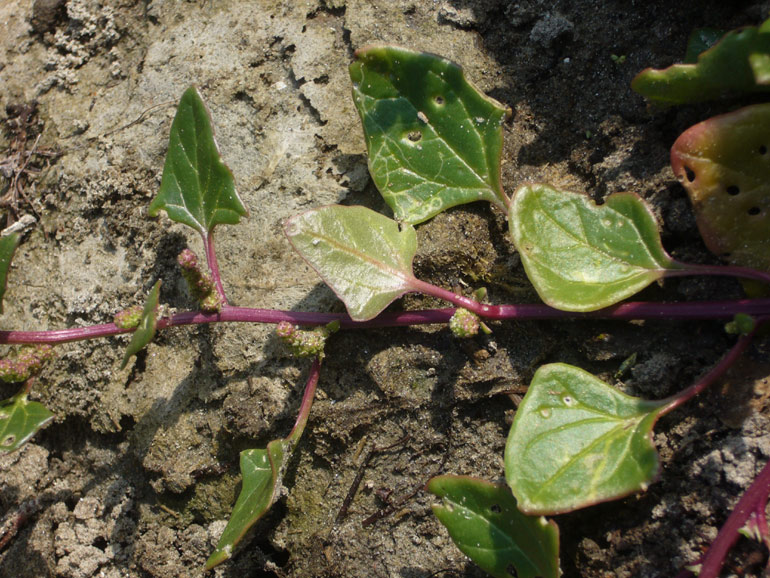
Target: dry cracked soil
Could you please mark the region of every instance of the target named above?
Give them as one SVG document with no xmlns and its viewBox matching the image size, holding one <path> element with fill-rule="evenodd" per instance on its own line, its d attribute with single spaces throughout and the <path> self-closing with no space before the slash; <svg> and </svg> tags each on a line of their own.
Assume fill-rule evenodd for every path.
<svg viewBox="0 0 770 578">
<path fill-rule="evenodd" d="M 241 225 L 216 229 L 221 271 L 231 302 L 242 306 L 339 312 L 340 303 L 295 253 L 282 234 L 282 220 L 307 208 L 339 202 L 387 211 L 368 175 L 364 144 L 346 70 L 356 48 L 381 42 L 438 53 L 460 63 L 477 87 L 513 109 L 504 129 L 503 176 L 508 193 L 525 182 L 546 182 L 600 199 L 615 191 L 636 191 L 653 205 L 667 250 L 683 260 L 715 263 L 700 241 L 687 198 L 668 166 L 668 149 L 683 129 L 730 106 L 713 104 L 652 111 L 628 86 L 633 75 L 647 66 L 661 67 L 680 60 L 692 28 L 756 25 L 768 15 L 769 2 L 578 0 L 436 0 L 377 2 L 370 0 L 4 0 L 0 5 L 0 109 L 4 227 L 21 219 L 25 232 L 10 275 L 3 329 L 53 329 L 109 322 L 116 311 L 141 302 L 154 281 L 163 280 L 162 302 L 176 311 L 193 307 L 174 260 L 186 244 L 200 252 L 199 239 L 179 224 L 147 217 L 146 206 L 157 191 L 175 103 L 189 84 L 197 85 L 211 109 L 219 144 L 250 214 Z M 492 334 L 460 342 L 439 327 L 342 332 L 331 341 L 308 428 L 288 468 L 281 498 L 229 561 L 209 574 L 233 577 L 472 577 L 485 575 L 457 550 L 429 509 L 433 499 L 421 489 L 431 476 L 444 472 L 500 479 L 505 438 L 519 398 L 539 364 L 555 361 L 573 363 L 636 395 L 660 399 L 690 384 L 728 350 L 731 341 L 718 322 L 548 322 L 495 323 Z M 224 324 L 167 330 L 122 371 L 123 338 L 63 344 L 35 386 L 32 396 L 55 412 L 57 418 L 20 451 L 0 457 L 0 513 L 3 517 L 0 575 L 11 577 L 198 577 L 229 515 L 239 487 L 238 453 L 289 432 L 309 364 L 289 357 L 266 325 Z M 768 339 L 759 339 L 726 380 L 657 425 L 655 439 L 662 461 L 662 477 L 643 494 L 555 518 L 561 529 L 563 575 L 587 577 L 666 577 L 699 556 L 770 453 Z M 438 285 L 466 292 L 483 285 L 494 302 L 537 302 L 507 235 L 505 217 L 484 204 L 450 210 L 419 227 L 418 275 Z M 730 279 L 679 279 L 650 287 L 639 298 L 654 300 L 736 298 L 742 289 Z M 727 562 L 725 576 L 760 576 L 768 552 L 744 539 Z M 358 471 L 364 478 L 345 516 L 335 521 Z M 396 307 L 417 308 L 438 304 L 412 295 Z M 25 170 L 8 159 L 21 147 L 30 152 Z M 637 363 L 621 376 L 617 369 L 634 353 Z M 391 447 L 364 460 L 374 447 Z"/>
</svg>

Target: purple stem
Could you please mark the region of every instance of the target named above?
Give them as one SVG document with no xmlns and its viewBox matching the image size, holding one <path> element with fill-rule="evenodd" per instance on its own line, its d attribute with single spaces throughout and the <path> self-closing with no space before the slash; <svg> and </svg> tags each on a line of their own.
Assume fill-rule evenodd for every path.
<svg viewBox="0 0 770 578">
<path fill-rule="evenodd" d="M 667 399 L 661 402 L 666 405 L 659 413 L 660 416 L 664 415 L 679 407 L 697 395 L 721 377 L 735 362 L 746 349 L 750 343 L 754 332 L 742 336 L 722 359 L 704 376 L 692 385 Z"/>
<path fill-rule="evenodd" d="M 696 275 L 713 276 L 728 276 L 749 279 L 765 284 L 770 284 L 770 273 L 750 268 L 744 267 L 724 265 L 700 265 L 676 262 L 682 269 L 665 270 L 664 277 L 676 277 Z"/>
<path fill-rule="evenodd" d="M 630 302 L 591 312 L 566 312 L 541 304 L 487 306 L 457 295 L 462 300 L 477 305 L 476 309 L 486 318 L 497 320 L 595 319 L 634 320 L 638 319 L 689 320 L 731 320 L 736 313 L 743 313 L 757 317 L 770 316 L 770 298 L 676 303 Z M 455 308 L 449 308 L 401 312 L 386 312 L 369 321 L 354 321 L 345 313 L 300 312 L 226 306 L 218 313 L 183 312 L 158 320 L 158 329 L 176 326 L 224 322 L 277 323 L 287 321 L 294 324 L 310 326 L 324 325 L 332 321 L 339 321 L 342 328 L 351 329 L 376 328 L 447 323 L 455 312 Z M 0 344 L 61 343 L 131 333 L 132 329 L 119 329 L 112 323 L 60 330 L 38 331 L 0 331 Z"/>
<path fill-rule="evenodd" d="M 224 305 L 228 303 L 226 295 L 223 286 L 216 256 L 213 238 L 213 228 L 206 235 L 202 235 L 205 252 L 208 266 L 216 286 L 217 291 L 221 298 Z"/>
<path fill-rule="evenodd" d="M 762 515 L 760 519 L 764 519 L 764 511 L 770 495 L 770 461 L 763 468 L 761 472 L 741 498 L 726 522 L 720 530 L 716 538 L 700 562 L 700 571 L 697 578 L 717 578 L 725 560 L 727 554 L 739 537 L 739 531 L 753 513 L 762 511 Z M 678 574 L 676 578 L 687 578 L 695 575 L 688 570 L 684 570 Z"/>
<path fill-rule="evenodd" d="M 299 411 L 293 428 L 285 440 L 290 443 L 292 448 L 297 444 L 306 426 L 314 399 L 316 388 L 319 380 L 321 363 L 320 358 L 316 356 L 310 369 Z"/>
</svg>

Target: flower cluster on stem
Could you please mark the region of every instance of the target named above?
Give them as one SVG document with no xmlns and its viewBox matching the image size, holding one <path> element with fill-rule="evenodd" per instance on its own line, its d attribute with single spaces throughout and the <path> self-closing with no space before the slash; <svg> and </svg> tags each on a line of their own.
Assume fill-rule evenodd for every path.
<svg viewBox="0 0 770 578">
<path fill-rule="evenodd" d="M 202 270 L 196 254 L 189 249 L 184 249 L 176 259 L 181 268 L 183 277 L 184 277 L 193 296 L 200 304 L 201 309 L 205 312 L 212 313 L 221 311 L 223 303 L 221 295 L 217 289 L 216 284 L 211 274 Z"/>
<path fill-rule="evenodd" d="M 53 358 L 53 348 L 49 345 L 34 345 L 20 348 L 14 355 L 0 360 L 0 380 L 9 383 L 17 383 L 26 381 L 40 372 L 44 363 Z"/>
<path fill-rule="evenodd" d="M 282 321 L 277 324 L 276 331 L 277 335 L 288 345 L 294 355 L 300 357 L 316 357 L 323 360 L 324 354 L 324 347 L 328 337 L 339 329 L 339 322 L 332 322 L 324 326 L 314 328 L 310 330 L 301 330 L 296 326 L 287 321 Z"/>
</svg>

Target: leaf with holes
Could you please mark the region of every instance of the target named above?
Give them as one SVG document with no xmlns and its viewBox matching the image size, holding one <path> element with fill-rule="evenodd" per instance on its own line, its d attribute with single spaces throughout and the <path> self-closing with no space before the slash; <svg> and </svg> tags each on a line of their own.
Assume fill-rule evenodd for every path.
<svg viewBox="0 0 770 578">
<path fill-rule="evenodd" d="M 559 309 L 570 311 L 590 311 L 606 307 L 634 294 L 661 277 L 668 271 L 682 269 L 683 265 L 674 262 L 662 249 L 656 222 L 650 211 L 637 195 L 619 192 L 608 197 L 604 205 L 598 207 L 588 196 L 557 190 L 545 185 L 533 185 L 518 189 L 510 206 L 509 226 L 512 238 L 519 252 L 528 277 L 545 303 Z"/>
<path fill-rule="evenodd" d="M 458 548 L 489 574 L 497 578 L 558 578 L 560 574 L 559 565 L 559 538 L 557 525 L 540 517 L 527 516 L 518 510 L 516 501 L 509 488 L 470 477 L 446 475 L 432 478 L 427 485 L 427 490 L 442 499 L 442 504 L 432 506 L 433 512 L 447 529 Z"/>
<path fill-rule="evenodd" d="M 0 314 L 3 310 L 2 303 L 7 285 L 7 276 L 13 255 L 18 245 L 20 235 L 16 233 L 0 238 Z"/>
<path fill-rule="evenodd" d="M 415 291 L 412 263 L 417 248 L 416 233 L 411 225 L 398 223 L 369 209 L 358 206 L 325 206 L 293 217 L 286 222 L 285 231 L 292 245 L 344 302 L 351 317 L 360 322 L 376 316 L 395 299 L 408 292 Z"/>
<path fill-rule="evenodd" d="M 416 224 L 429 219 L 449 207 L 480 200 L 492 201 L 506 211 L 507 199 L 500 184 L 500 168 L 502 145 L 502 124 L 510 115 L 510 109 L 481 93 L 467 80 L 459 66 L 439 56 L 394 47 L 376 46 L 357 51 L 355 60 L 350 67 L 354 101 L 362 120 L 369 159 L 369 168 L 375 183 L 398 220 Z"/>
<path fill-rule="evenodd" d="M 125 352 L 121 365 L 121 369 L 125 368 L 131 356 L 135 355 L 145 347 L 153 338 L 155 334 L 157 323 L 157 312 L 161 282 L 159 279 L 153 287 L 148 295 L 138 327 L 133 334 Z"/>
<path fill-rule="evenodd" d="M 652 428 L 665 404 L 661 402 L 648 401 L 626 395 L 579 368 L 557 362 L 538 369 L 526 394 L 515 415 L 505 448 L 505 474 L 521 510 L 530 514 L 555 514 L 622 497 L 633 492 L 646 489 L 658 474 L 658 458 L 651 439 Z"/>
<path fill-rule="evenodd" d="M 32 402 L 27 399 L 27 392 L 26 387 L 22 392 L 11 398 L 0 402 L 0 451 L 12 451 L 17 449 L 25 443 L 38 431 L 53 419 L 53 414 L 39 402 Z"/>
<path fill-rule="evenodd" d="M 664 104 L 680 104 L 710 100 L 738 94 L 770 91 L 768 72 L 768 62 L 770 58 L 770 20 L 759 27 L 747 27 L 731 31 L 724 35 L 721 40 L 700 54 L 695 63 L 673 65 L 665 69 L 645 69 L 634 78 L 631 85 L 633 90 L 652 101 Z M 688 50 L 688 59 L 692 58 L 691 50 Z"/>
<path fill-rule="evenodd" d="M 291 443 L 285 439 L 271 441 L 265 449 L 253 449 L 242 451 L 240 455 L 240 466 L 242 477 L 242 488 L 227 525 L 217 544 L 216 548 L 207 561 L 206 570 L 210 569 L 223 562 L 232 556 L 234 546 L 238 544 L 247 532 L 267 511 L 276 499 L 282 480 L 284 466 L 291 454 Z"/>
<path fill-rule="evenodd" d="M 148 212 L 153 217 L 163 209 L 173 221 L 185 224 L 200 232 L 205 237 L 218 224 L 237 224 L 247 213 L 235 189 L 232 174 L 221 158 L 213 133 L 209 113 L 196 88 L 190 87 L 182 96 L 170 131 L 169 144 L 159 192 L 150 205 Z"/>
<path fill-rule="evenodd" d="M 770 104 L 759 104 L 709 119 L 690 128 L 678 138 L 671 150 L 671 163 L 674 172 L 687 191 L 693 206 L 701 235 L 709 250 L 734 264 L 770 271 Z"/>
</svg>

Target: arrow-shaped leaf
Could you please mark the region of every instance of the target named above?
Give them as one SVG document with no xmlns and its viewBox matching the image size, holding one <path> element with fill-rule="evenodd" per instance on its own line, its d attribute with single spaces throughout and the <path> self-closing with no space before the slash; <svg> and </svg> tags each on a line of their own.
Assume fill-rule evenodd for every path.
<svg viewBox="0 0 770 578">
<path fill-rule="evenodd" d="M 592 311 L 614 304 L 634 294 L 661 277 L 668 271 L 682 269 L 683 265 L 673 261 L 662 248 L 656 222 L 652 214 L 638 196 L 627 193 L 617 193 L 608 197 L 604 205 L 598 207 L 588 196 L 557 190 L 545 185 L 524 186 L 516 192 L 510 208 L 509 226 L 512 238 L 519 252 L 528 277 L 545 303 L 559 309 L 570 311 Z"/>
<path fill-rule="evenodd" d="M 645 69 L 634 78 L 631 85 L 633 90 L 650 100 L 666 104 L 679 104 L 704 101 L 742 93 L 767 92 L 770 88 L 770 20 L 759 27 L 745 27 L 728 32 L 721 40 L 700 54 L 695 63 L 673 65 L 665 69 Z"/>
<path fill-rule="evenodd" d="M 427 487 L 428 491 L 443 499 L 442 503 L 432 507 L 434 513 L 447 529 L 458 548 L 484 570 L 496 578 L 556 578 L 560 577 L 559 564 L 559 538 L 557 525 L 540 517 L 527 516 L 518 510 L 516 501 L 509 488 L 469 477 L 446 475 L 431 479 Z"/>
<path fill-rule="evenodd" d="M 5 452 L 16 450 L 29 440 L 34 434 L 53 419 L 53 414 L 39 402 L 32 402 L 27 399 L 26 387 L 22 392 L 11 398 L 0 402 L 0 450 Z"/>
<path fill-rule="evenodd" d="M 288 220 L 285 227 L 286 234 L 294 247 L 344 302 L 351 317 L 356 320 L 363 321 L 373 318 L 395 299 L 408 292 L 416 290 L 412 284 L 416 282 L 412 270 L 412 262 L 417 248 L 416 233 L 411 225 L 398 223 L 365 207 L 327 206 L 305 212 Z"/>
<path fill-rule="evenodd" d="M 275 500 L 281 484 L 284 466 L 291 454 L 292 444 L 288 440 L 272 440 L 265 449 L 250 449 L 240 453 L 240 466 L 242 477 L 242 489 L 234 507 L 229 521 L 214 551 L 207 560 L 206 569 L 211 569 L 232 556 L 234 546 L 238 544 L 247 532 L 269 508 Z"/>
<path fill-rule="evenodd" d="M 576 367 L 559 363 L 543 366 L 537 371 L 526 395 L 516 413 L 505 448 L 505 466 L 506 478 L 523 512 L 534 514 L 555 514 L 618 498 L 647 487 L 656 477 L 658 470 L 658 458 L 651 439 L 652 428 L 665 404 L 632 397 L 622 393 L 590 374 Z"/>
<path fill-rule="evenodd" d="M 694 209 L 700 232 L 709 250 L 734 264 L 770 271 L 770 104 L 759 104 L 715 117 L 691 127 L 678 138 L 671 150 L 671 163 L 674 172 L 688 193 Z"/>
<path fill-rule="evenodd" d="M 153 338 L 155 334 L 157 323 L 157 312 L 161 282 L 159 279 L 153 287 L 148 295 L 139 324 L 132 336 L 132 338 L 128 345 L 121 365 L 121 369 L 125 368 L 131 356 L 135 355 L 145 347 Z"/>
<path fill-rule="evenodd" d="M 10 266 L 12 258 L 20 238 L 18 232 L 10 235 L 0 238 L 0 313 L 3 313 L 2 302 L 7 285 L 7 276 Z"/>
<path fill-rule="evenodd" d="M 350 68 L 354 100 L 362 120 L 369 158 L 369 168 L 376 185 L 398 220 L 415 224 L 426 220 L 452 206 L 482 200 L 498 204 L 505 210 L 507 200 L 500 183 L 500 159 L 502 147 L 502 123 L 510 114 L 510 110 L 477 90 L 465 77 L 459 66 L 439 56 L 388 46 L 377 46 L 359 50 Z"/>
<path fill-rule="evenodd" d="M 147 210 L 151 216 L 157 215 L 160 210 L 165 210 L 170 219 L 187 225 L 197 230 L 205 237 L 218 224 L 236 224 L 247 212 L 235 189 L 232 174 L 221 157 L 213 135 L 209 113 L 196 88 L 190 87 L 182 96 L 171 128 L 168 150 L 159 192 Z"/>
</svg>

